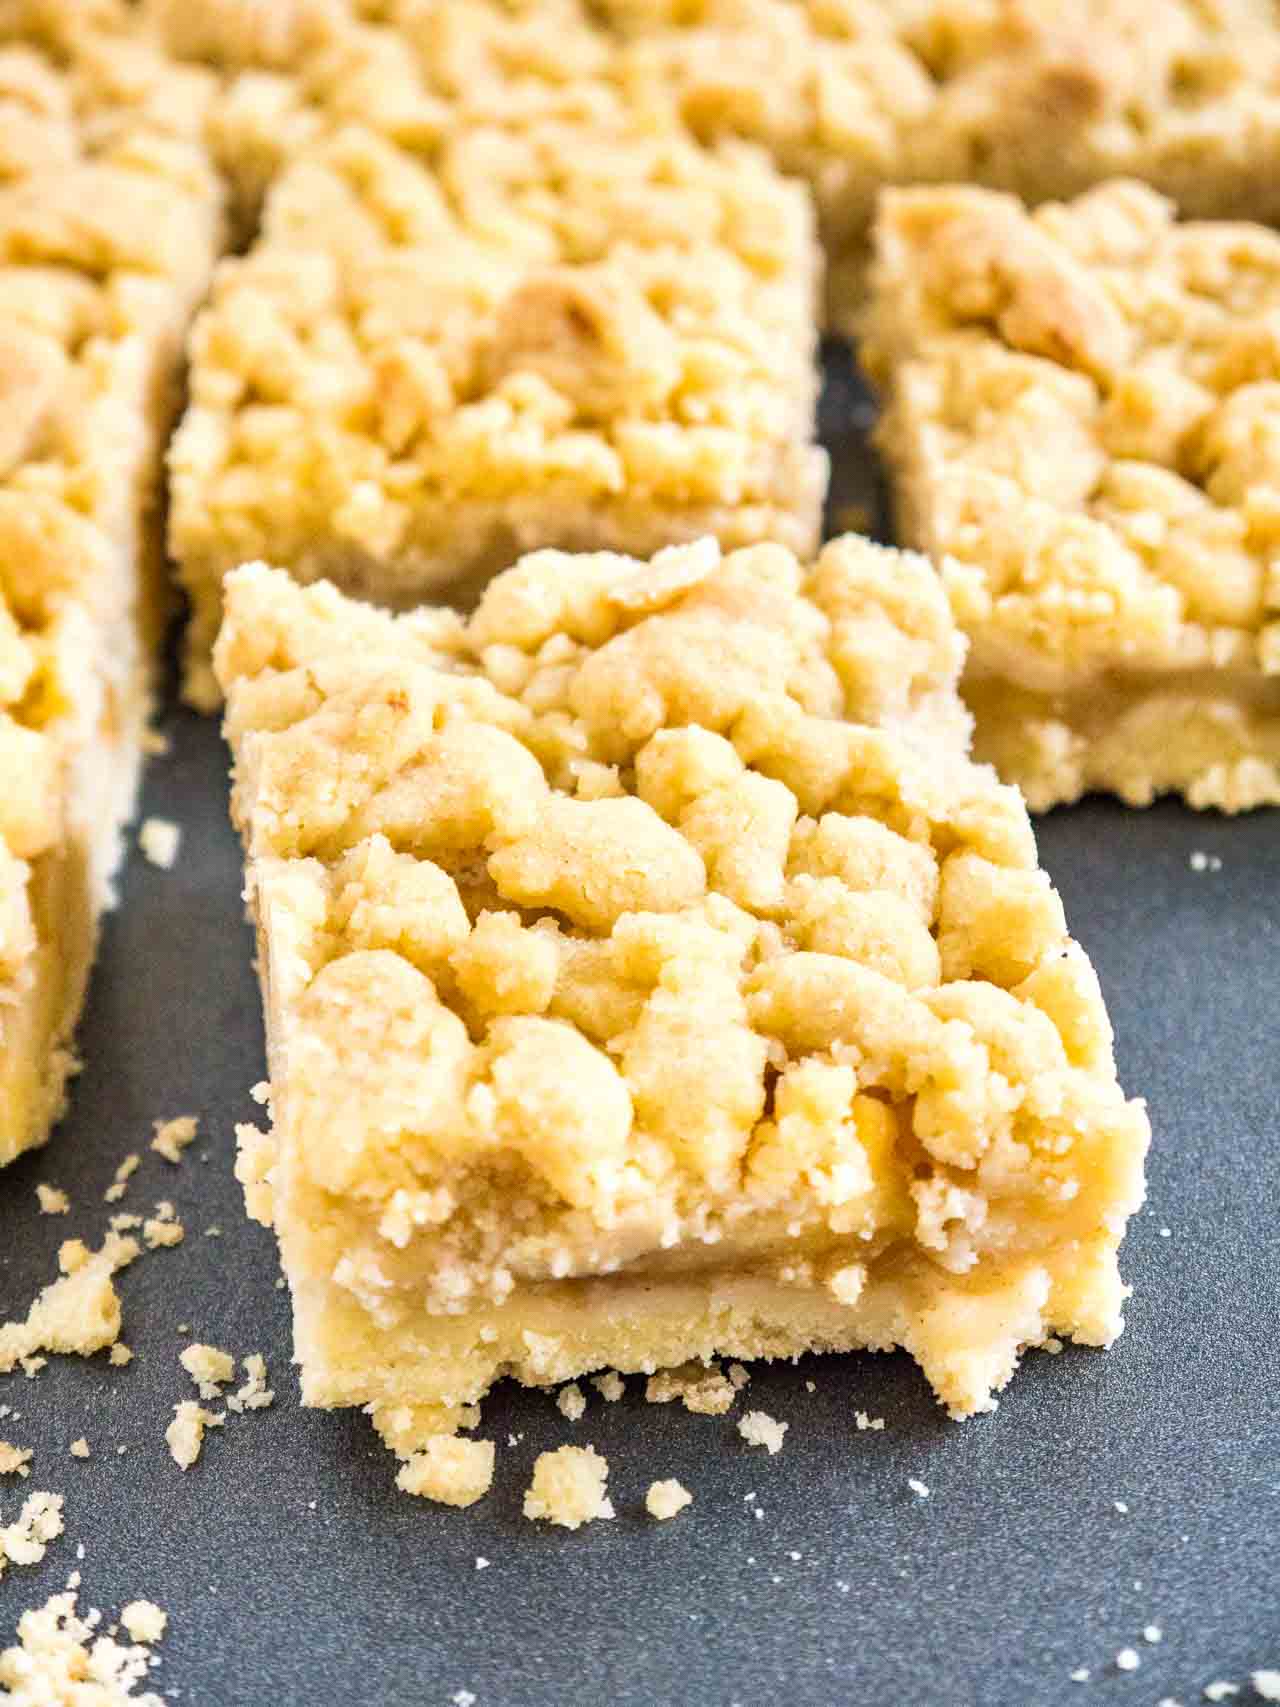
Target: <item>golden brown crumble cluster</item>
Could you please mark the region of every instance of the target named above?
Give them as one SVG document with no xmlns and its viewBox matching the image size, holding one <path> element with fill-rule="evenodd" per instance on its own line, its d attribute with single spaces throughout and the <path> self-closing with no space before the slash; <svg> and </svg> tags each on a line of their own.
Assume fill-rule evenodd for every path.
<svg viewBox="0 0 1280 1707">
<path fill-rule="evenodd" d="M 710 542 L 663 552 L 652 562 L 538 552 L 495 581 L 465 628 L 383 618 L 383 638 L 341 645 L 340 601 L 330 589 L 305 590 L 261 566 L 237 572 L 218 656 L 256 905 L 268 945 L 285 1080 L 274 1084 L 279 1153 L 258 1158 L 259 1182 L 277 1166 L 276 1221 L 306 1220 L 310 1266 L 376 1322 L 499 1304 L 522 1288 L 647 1262 L 666 1249 L 719 1243 L 783 1279 L 854 1305 L 875 1259 L 905 1251 L 907 1264 L 961 1278 L 1014 1243 L 1025 1266 L 1072 1246 L 1071 1269 L 1049 1281 L 1048 1315 L 1087 1339 L 1115 1332 L 1114 1244 L 1139 1192 L 1146 1121 L 1115 1087 L 1108 1028 L 1091 970 L 1069 938 L 1018 796 L 964 758 L 965 722 L 953 691 L 962 649 L 928 564 L 846 537 L 805 570 L 777 546 L 721 554 Z M 950 1404 L 971 1409 L 971 1395 L 935 1361 L 930 1373 Z"/>
<path fill-rule="evenodd" d="M 892 192 L 881 209 L 874 309 L 865 354 L 890 395 L 881 437 L 899 479 L 901 519 L 909 539 L 937 554 L 957 617 L 973 637 L 972 671 L 1011 685 L 1010 720 L 1036 721 L 1019 696 L 1105 692 L 1108 672 L 1168 685 L 1202 672 L 1196 691 L 1203 701 L 1238 691 L 1237 720 L 1254 719 L 1253 737 L 1238 754 L 1223 705 L 1220 745 L 1202 761 L 1194 731 L 1182 727 L 1195 764 L 1188 790 L 1194 803 L 1236 806 L 1280 799 L 1280 704 L 1267 684 L 1280 669 L 1280 238 L 1259 226 L 1176 222 L 1170 205 L 1143 185 L 1116 183 L 1031 214 L 1008 198 L 964 186 Z M 1143 782 L 1114 775 L 1101 779 L 1142 800 Z M 1141 761 L 1144 743 L 1130 731 L 1130 763 Z"/>
</svg>

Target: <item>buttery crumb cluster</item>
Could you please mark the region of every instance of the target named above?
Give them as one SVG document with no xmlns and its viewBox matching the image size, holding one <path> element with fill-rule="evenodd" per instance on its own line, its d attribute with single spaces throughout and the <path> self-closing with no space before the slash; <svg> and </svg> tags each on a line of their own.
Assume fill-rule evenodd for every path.
<svg viewBox="0 0 1280 1707">
<path fill-rule="evenodd" d="M 1025 1346 L 1058 1331 L 1105 1344 L 1120 1328 L 1116 1246 L 1140 1194 L 1146 1118 L 1116 1087 L 1106 1018 L 1089 964 L 1070 940 L 1018 796 L 965 758 L 966 722 L 953 689 L 963 649 L 926 562 L 847 537 L 805 569 L 781 547 L 669 549 L 652 560 L 536 553 L 492 584 L 472 619 L 386 617 L 257 565 L 235 573 L 218 653 L 268 999 L 273 1135 L 245 1135 L 241 1166 L 253 1212 L 275 1221 L 290 1282 L 307 1400 L 406 1407 L 401 1451 L 438 1407 L 469 1405 L 503 1372 L 545 1384 L 601 1367 L 650 1370 L 694 1358 L 788 1354 L 808 1347 L 907 1346 L 956 1415 L 988 1406 Z"/>
<path fill-rule="evenodd" d="M 977 716 L 978 748 L 1040 808 L 1102 786 L 1140 805 L 1173 788 L 1195 805 L 1237 810 L 1280 800 L 1280 240 L 1260 226 L 1176 222 L 1171 204 L 1139 184 L 1120 182 L 1030 214 L 1009 198 L 962 186 L 889 193 L 881 210 L 875 300 L 865 355 L 889 390 L 881 436 L 899 481 L 900 519 L 908 540 L 936 554 L 957 616 L 974 639 L 967 693 Z"/>
</svg>

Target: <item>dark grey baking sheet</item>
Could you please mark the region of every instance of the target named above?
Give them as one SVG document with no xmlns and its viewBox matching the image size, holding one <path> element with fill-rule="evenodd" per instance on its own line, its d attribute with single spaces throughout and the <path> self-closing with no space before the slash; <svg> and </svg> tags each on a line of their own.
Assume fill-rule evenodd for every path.
<svg viewBox="0 0 1280 1707">
<path fill-rule="evenodd" d="M 175 708 L 165 719 L 173 751 L 150 766 L 143 809 L 183 825 L 182 859 L 167 874 L 131 857 L 94 980 L 71 1112 L 50 1146 L 0 1175 L 0 1318 L 15 1313 L 53 1272 L 57 1242 L 72 1233 L 98 1237 L 109 1212 L 100 1197 L 125 1152 L 144 1148 L 124 1209 L 173 1198 L 189 1230 L 182 1248 L 147 1256 L 120 1278 L 132 1366 L 54 1359 L 36 1380 L 0 1379 L 0 1399 L 22 1412 L 0 1435 L 37 1448 L 32 1481 L 0 1483 L 0 1518 L 33 1486 L 65 1492 L 68 1530 L 39 1569 L 12 1570 L 0 1583 L 0 1644 L 23 1609 L 60 1588 L 83 1541 L 84 1599 L 107 1609 L 149 1595 L 172 1615 L 157 1686 L 185 1704 L 420 1704 L 545 1707 L 568 1702 L 814 1707 L 837 1703 L 985 1707 L 1194 1702 L 1214 1679 L 1246 1684 L 1249 1669 L 1280 1664 L 1280 1119 L 1277 1115 L 1280 817 L 1265 813 L 1232 822 L 1166 805 L 1142 814 L 1097 801 L 1041 822 L 1040 847 L 1109 996 L 1125 1085 L 1148 1096 L 1156 1134 L 1149 1205 L 1134 1222 L 1124 1255 L 1134 1293 L 1127 1332 L 1111 1354 L 1032 1355 L 992 1417 L 949 1424 L 905 1357 L 850 1356 L 755 1370 L 746 1400 L 791 1424 L 779 1457 L 746 1448 L 729 1419 L 645 1405 L 636 1380 L 620 1405 L 599 1400 L 571 1427 L 544 1394 L 503 1388 L 486 1407 L 482 1432 L 500 1443 L 495 1491 L 464 1513 L 395 1494 L 392 1462 L 360 1415 L 300 1410 L 270 1236 L 246 1222 L 232 1172 L 234 1122 L 257 1116 L 248 1088 L 263 1074 L 258 997 L 241 913 L 238 851 L 225 817 L 225 754 L 214 726 Z M 181 1475 L 161 1439 L 174 1402 L 193 1393 L 176 1355 L 191 1337 L 267 1356 L 278 1403 L 211 1435 L 197 1467 Z M 572 1438 L 607 1454 L 618 1519 L 571 1534 L 525 1523 L 519 1505 L 535 1453 Z M 837 461 L 836 505 L 870 501 L 873 475 L 860 441 L 867 414 L 836 357 L 823 422 Z M 154 1117 L 198 1111 L 202 1135 L 178 1171 L 144 1149 Z M 681 1478 L 697 1503 L 676 1521 L 656 1526 L 641 1509 L 650 1479 Z M 45 1179 L 72 1193 L 70 1217 L 38 1216 L 33 1187 Z M 886 1418 L 884 1432 L 857 1432 L 856 1409 Z M 81 1433 L 94 1447 L 86 1464 L 66 1452 Z M 1131 1645 L 1142 1665 L 1122 1674 L 1114 1656 Z"/>
</svg>

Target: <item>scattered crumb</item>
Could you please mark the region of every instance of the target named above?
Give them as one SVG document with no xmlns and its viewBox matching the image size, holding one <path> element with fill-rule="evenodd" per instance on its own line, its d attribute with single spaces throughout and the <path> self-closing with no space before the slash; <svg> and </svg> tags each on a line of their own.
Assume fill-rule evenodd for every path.
<svg viewBox="0 0 1280 1707">
<path fill-rule="evenodd" d="M 674 1517 L 694 1501 L 692 1494 L 676 1479 L 655 1480 L 647 1490 L 645 1504 L 650 1515 L 661 1522 Z"/>
<path fill-rule="evenodd" d="M 1050 1336 L 1043 1341 L 1041 1348 L 1051 1356 L 1060 1355 L 1064 1349 L 1064 1342 L 1056 1336 Z"/>
<path fill-rule="evenodd" d="M 117 1341 L 109 1350 L 109 1361 L 113 1366 L 122 1367 L 131 1362 L 134 1355 L 131 1348 L 122 1341 Z"/>
<path fill-rule="evenodd" d="M 21 1358 L 20 1362 L 24 1375 L 28 1379 L 33 1379 L 47 1364 L 47 1358 L 40 1355 L 29 1355 Z"/>
<path fill-rule="evenodd" d="M 187 1346 L 179 1355 L 179 1362 L 197 1386 L 201 1399 L 213 1401 L 221 1398 L 220 1388 L 234 1378 L 235 1360 L 231 1354 L 209 1345 L 196 1342 Z"/>
<path fill-rule="evenodd" d="M 129 1180 L 140 1164 L 140 1155 L 134 1152 L 126 1156 L 115 1171 L 113 1182 L 104 1193 L 104 1201 L 111 1203 L 117 1202 L 124 1196 Z"/>
<path fill-rule="evenodd" d="M 1115 1657 L 1115 1664 L 1118 1669 L 1125 1672 L 1133 1672 L 1140 1668 L 1141 1660 L 1138 1652 L 1130 1646 L 1120 1650 Z"/>
<path fill-rule="evenodd" d="M 153 865 L 166 870 L 172 869 L 177 859 L 181 838 L 181 828 L 175 821 L 150 816 L 140 826 L 138 844 L 145 858 Z"/>
<path fill-rule="evenodd" d="M 456 1436 L 438 1435 L 426 1439 L 421 1449 L 413 1453 L 401 1467 L 396 1478 L 396 1485 L 401 1491 L 451 1506 L 466 1507 L 478 1501 L 492 1486 L 496 1449 L 491 1441 L 466 1439 Z"/>
<path fill-rule="evenodd" d="M 1160 1644 L 1163 1633 L 1161 1627 L 1153 1623 L 1144 1627 L 1143 1634 L 1143 1639 L 1150 1645 Z"/>
<path fill-rule="evenodd" d="M 1163 1697 L 1156 1703 L 1156 1707 L 1182 1707 L 1182 1704 L 1172 1697 Z"/>
<path fill-rule="evenodd" d="M 618 1402 L 625 1395 L 625 1381 L 616 1371 L 610 1371 L 592 1378 L 592 1384 L 606 1401 L 610 1403 Z"/>
<path fill-rule="evenodd" d="M 871 1418 L 866 1411 L 860 1410 L 855 1413 L 855 1421 L 858 1431 L 882 1431 L 885 1426 L 885 1419 L 881 1417 Z"/>
<path fill-rule="evenodd" d="M 1251 1672 L 1251 1680 L 1254 1691 L 1263 1700 L 1276 1702 L 1280 1700 L 1280 1670 L 1272 1669 L 1262 1669 Z"/>
<path fill-rule="evenodd" d="M 733 1404 L 737 1389 L 716 1365 L 691 1362 L 658 1372 L 646 1383 L 645 1398 L 650 1403 L 667 1403 L 679 1398 L 689 1412 L 698 1414 L 721 1415 L 727 1412 Z"/>
<path fill-rule="evenodd" d="M 16 1520 L 6 1527 L 0 1527 L 0 1577 L 4 1574 L 6 1564 L 25 1566 L 37 1564 L 43 1559 L 49 1543 L 63 1533 L 63 1496 L 45 1491 L 35 1491 L 26 1499 Z"/>
<path fill-rule="evenodd" d="M 154 1134 L 150 1148 L 172 1164 L 179 1165 L 184 1150 L 197 1137 L 198 1119 L 193 1115 L 182 1115 L 166 1120 L 154 1121 Z"/>
<path fill-rule="evenodd" d="M 1084 1683 L 1089 1681 L 1090 1675 L 1088 1668 L 1084 1667 L 1078 1667 L 1069 1674 L 1071 1681 L 1078 1683 Z"/>
<path fill-rule="evenodd" d="M 749 1383 L 751 1378 L 750 1373 L 742 1363 L 736 1362 L 729 1365 L 727 1372 L 730 1381 L 735 1391 L 740 1391 Z"/>
<path fill-rule="evenodd" d="M 165 1438 L 175 1463 L 184 1471 L 195 1463 L 200 1456 L 206 1427 L 222 1426 L 225 1419 L 222 1414 L 210 1412 L 194 1401 L 180 1401 L 174 1408 L 174 1417 L 166 1430 Z"/>
<path fill-rule="evenodd" d="M 1163 1238 L 1169 1238 L 1172 1234 L 1172 1229 L 1166 1226 L 1159 1228 L 1159 1236 Z"/>
<path fill-rule="evenodd" d="M 67 1193 L 61 1189 L 40 1181 L 35 1188 L 41 1214 L 49 1215 L 67 1214 L 70 1207 L 70 1201 Z"/>
<path fill-rule="evenodd" d="M 1215 872 L 1222 869 L 1222 860 L 1220 856 L 1200 850 L 1194 850 L 1190 855 L 1189 863 L 1191 869 L 1197 872 Z"/>
<path fill-rule="evenodd" d="M 477 1697 L 472 1691 L 465 1689 L 459 1689 L 450 1698 L 453 1707 L 475 1707 Z"/>
<path fill-rule="evenodd" d="M 586 1411 L 586 1399 L 579 1386 L 574 1382 L 559 1390 L 556 1400 L 557 1408 L 570 1422 L 577 1422 Z"/>
<path fill-rule="evenodd" d="M 476 1556 L 475 1563 L 475 1570 L 480 1571 L 489 1568 L 491 1561 L 483 1556 Z"/>
<path fill-rule="evenodd" d="M 124 1646 L 108 1635 L 94 1635 L 101 1618 L 92 1611 L 84 1620 L 77 1616 L 74 1589 L 53 1596 L 43 1607 L 28 1609 L 18 1622 L 18 1644 L 0 1652 L 0 1688 L 15 1707 L 49 1707 L 53 1704 L 83 1703 L 87 1707 L 164 1707 L 160 1697 L 151 1692 L 135 1696 L 134 1685 L 142 1681 L 156 1662 L 143 1646 Z"/>
<path fill-rule="evenodd" d="M 120 1300 L 111 1281 L 114 1274 L 136 1259 L 140 1252 L 136 1241 L 110 1233 L 98 1252 L 90 1252 L 80 1240 L 65 1240 L 58 1253 L 62 1276 L 43 1289 L 29 1309 L 25 1322 L 0 1323 L 0 1375 L 9 1371 L 20 1361 L 29 1375 L 40 1351 L 87 1356 L 116 1342 L 121 1324 Z"/>
<path fill-rule="evenodd" d="M 1113 1506 L 1117 1513 L 1124 1515 L 1128 1514 L 1129 1510 L 1128 1504 L 1121 1500 L 1114 1500 Z"/>
<path fill-rule="evenodd" d="M 155 1215 L 143 1223 L 143 1237 L 149 1249 L 173 1247 L 182 1242 L 185 1236 L 185 1228 L 177 1218 L 175 1206 L 170 1202 L 164 1199 L 155 1205 Z"/>
<path fill-rule="evenodd" d="M 1227 1681 L 1219 1680 L 1206 1685 L 1203 1691 L 1204 1698 L 1211 1702 L 1220 1702 L 1240 1694 L 1240 1686 Z"/>
<path fill-rule="evenodd" d="M 211 1225 L 204 1230 L 204 1236 L 208 1238 L 216 1238 L 221 1237 L 222 1233 L 221 1227 L 217 1225 Z"/>
<path fill-rule="evenodd" d="M 264 1356 L 258 1352 L 244 1357 L 242 1365 L 245 1373 L 245 1380 L 238 1390 L 227 1398 L 227 1406 L 234 1412 L 263 1409 L 272 1405 L 275 1397 L 274 1391 L 267 1386 L 268 1374 Z"/>
<path fill-rule="evenodd" d="M 930 1497 L 930 1490 L 924 1482 L 918 1478 L 913 1477 L 908 1479 L 908 1488 L 921 1499 L 926 1499 Z"/>
<path fill-rule="evenodd" d="M 816 1383 L 811 1380 L 806 1380 L 804 1384 L 806 1392 L 810 1394 L 816 1393 Z"/>
<path fill-rule="evenodd" d="M 125 1605 L 120 1616 L 120 1622 L 134 1642 L 152 1645 L 163 1637 L 167 1623 L 167 1615 L 160 1607 L 144 1598 Z"/>
<path fill-rule="evenodd" d="M 771 1456 L 782 1450 L 785 1434 L 789 1426 L 787 1422 L 779 1422 L 763 1411 L 749 1411 L 738 1422 L 738 1432 L 749 1446 L 765 1446 Z"/>
<path fill-rule="evenodd" d="M 0 1475 L 15 1474 L 23 1478 L 29 1476 L 29 1466 L 33 1456 L 33 1450 L 19 1447 L 8 1442 L 0 1440 Z"/>
<path fill-rule="evenodd" d="M 79 1459 L 88 1459 L 90 1455 L 90 1447 L 86 1437 L 81 1436 L 72 1442 L 69 1449 L 71 1455 Z"/>
<path fill-rule="evenodd" d="M 532 1480 L 524 1498 L 524 1516 L 534 1520 L 542 1519 L 575 1530 L 585 1523 L 615 1515 L 605 1491 L 608 1472 L 608 1462 L 591 1447 L 565 1446 L 539 1455 L 535 1462 Z"/>
</svg>

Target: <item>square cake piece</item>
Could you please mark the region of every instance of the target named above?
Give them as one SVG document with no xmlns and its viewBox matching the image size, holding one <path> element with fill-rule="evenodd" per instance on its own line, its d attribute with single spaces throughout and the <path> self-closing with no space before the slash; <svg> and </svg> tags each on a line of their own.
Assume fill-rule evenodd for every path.
<svg viewBox="0 0 1280 1707">
<path fill-rule="evenodd" d="M 152 658 L 166 605 L 156 514 L 161 450 L 174 411 L 183 333 L 193 304 L 207 283 L 220 230 L 221 190 L 194 133 L 211 80 L 170 65 L 126 29 L 100 30 L 88 8 L 45 6 L 32 18 L 0 16 L 0 1165 L 42 1140 L 60 1109 L 101 909 L 107 904 L 139 773 Z"/>
<path fill-rule="evenodd" d="M 544 1385 L 600 1368 L 648 1371 L 698 1358 L 791 1356 L 807 1350 L 906 1347 L 954 1416 L 990 1408 L 1024 1350 L 1058 1333 L 1105 1346 L 1122 1328 L 1117 1246 L 1142 1194 L 1147 1117 L 1117 1086 L 1108 1021 L 1091 965 L 1069 936 L 1019 795 L 966 757 L 967 721 L 954 687 L 963 646 L 928 563 L 848 536 L 803 568 L 787 549 L 690 543 L 642 560 L 538 551 L 493 582 L 468 622 L 441 612 L 394 617 L 256 564 L 232 574 L 217 652 L 266 1002 L 272 1132 L 243 1131 L 240 1170 L 252 1214 L 275 1225 L 292 1297 L 305 1403 L 367 1406 L 401 1450 L 507 1375 Z"/>
<path fill-rule="evenodd" d="M 193 601 L 188 688 L 198 705 L 217 701 L 207 659 L 220 617 L 222 576 L 249 557 L 272 557 L 305 582 L 322 578 L 391 606 L 407 607 L 540 545 L 650 552 L 666 541 L 713 533 L 729 546 L 773 536 L 803 552 L 816 542 L 827 463 L 813 436 L 818 255 L 804 190 L 780 178 L 765 158 L 741 145 L 716 152 L 642 123 L 603 87 L 583 89 L 576 114 L 461 124 L 411 150 L 361 126 L 344 128 L 285 170 L 268 197 L 263 230 L 247 257 L 225 262 L 192 339 L 191 405 L 171 449 L 171 546 Z"/>
<path fill-rule="evenodd" d="M 782 167 L 807 181 L 815 194 L 829 266 L 831 320 L 846 331 L 855 326 L 864 286 L 867 236 L 877 193 L 884 185 L 969 180 L 1038 200 L 1072 196 L 1118 174 L 1137 176 L 1175 198 L 1185 214 L 1270 221 L 1280 218 L 1280 14 L 1269 0 L 920 0 L 592 0 L 593 11 L 622 38 L 615 76 L 670 107 L 704 140 L 738 135 L 764 144 Z M 433 0 L 391 0 L 406 15 L 427 10 Z"/>
<path fill-rule="evenodd" d="M 971 647 L 964 692 L 976 719 L 975 748 L 1039 810 L 1102 789 L 1140 806 L 1169 791 L 1195 805 L 1233 811 L 1280 802 L 1280 236 L 1251 224 L 1178 223 L 1169 204 L 1143 186 L 1116 181 L 1066 205 L 1047 204 L 1032 215 L 1009 197 L 960 186 L 893 192 L 883 199 L 866 359 L 887 399 L 879 437 L 890 467 L 903 540 L 934 554 Z"/>
</svg>

